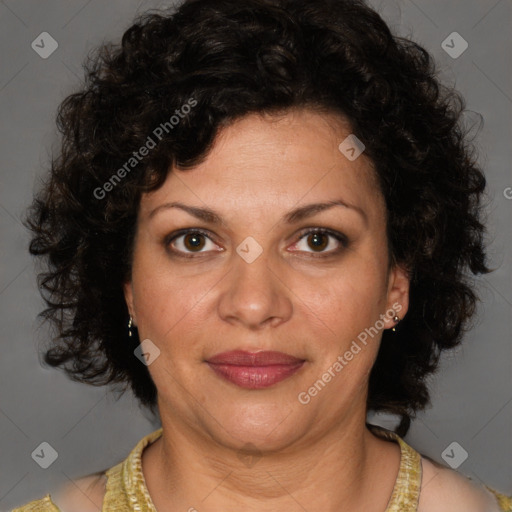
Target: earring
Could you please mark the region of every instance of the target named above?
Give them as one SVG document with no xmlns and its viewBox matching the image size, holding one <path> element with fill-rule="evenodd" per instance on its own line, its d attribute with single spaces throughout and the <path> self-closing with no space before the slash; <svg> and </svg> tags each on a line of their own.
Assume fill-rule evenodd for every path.
<svg viewBox="0 0 512 512">
<path fill-rule="evenodd" d="M 132 327 L 133 325 L 133 321 L 131 315 L 130 316 L 128 324 L 128 333 L 129 337 L 132 337 L 133 335 Z"/>
<path fill-rule="evenodd" d="M 398 316 L 398 315 L 395 314 L 393 318 L 393 320 L 395 323 L 394 327 L 392 329 L 393 332 L 396 332 L 396 328 L 398 324 L 401 320 Z"/>
</svg>

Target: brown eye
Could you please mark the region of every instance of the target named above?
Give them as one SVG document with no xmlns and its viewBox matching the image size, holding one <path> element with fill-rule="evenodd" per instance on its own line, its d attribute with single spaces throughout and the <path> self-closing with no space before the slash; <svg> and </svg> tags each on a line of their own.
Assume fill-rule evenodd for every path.
<svg viewBox="0 0 512 512">
<path fill-rule="evenodd" d="M 184 245 L 187 249 L 192 251 L 199 250 L 203 248 L 205 244 L 204 239 L 204 235 L 197 233 L 189 234 L 184 235 Z"/>
<path fill-rule="evenodd" d="M 345 248 L 348 247 L 348 240 L 346 236 L 341 233 L 323 228 L 304 230 L 301 234 L 299 241 L 294 244 L 293 251 L 309 253 L 313 255 L 318 252 L 318 256 L 327 256 L 336 254 L 340 252 Z"/>
<path fill-rule="evenodd" d="M 311 248 L 312 248 L 316 251 L 321 251 L 327 247 L 329 242 L 328 237 L 325 233 L 312 233 L 307 236 L 307 242 Z"/>
<path fill-rule="evenodd" d="M 219 250 L 217 245 L 212 240 L 208 233 L 196 230 L 182 230 L 171 235 L 166 239 L 165 244 L 174 255 L 191 257 L 195 253 L 199 255 L 201 254 Z"/>
</svg>

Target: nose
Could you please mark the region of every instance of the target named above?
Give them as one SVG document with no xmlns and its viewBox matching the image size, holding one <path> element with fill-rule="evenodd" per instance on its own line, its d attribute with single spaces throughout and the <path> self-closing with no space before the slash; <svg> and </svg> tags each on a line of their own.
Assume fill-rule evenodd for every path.
<svg viewBox="0 0 512 512">
<path fill-rule="evenodd" d="M 268 325 L 275 327 L 289 320 L 293 312 L 292 293 L 285 283 L 277 268 L 269 267 L 269 259 L 264 251 L 257 259 L 249 263 L 242 258 L 237 253 L 233 253 L 233 260 L 231 270 L 222 281 L 222 290 L 219 297 L 218 308 L 218 313 L 223 320 L 232 324 L 237 324 L 253 331 L 260 330 Z"/>
</svg>

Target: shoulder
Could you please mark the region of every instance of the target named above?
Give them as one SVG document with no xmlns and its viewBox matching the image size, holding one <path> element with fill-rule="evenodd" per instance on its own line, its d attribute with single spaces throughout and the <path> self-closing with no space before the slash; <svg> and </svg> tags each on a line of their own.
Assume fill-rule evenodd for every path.
<svg viewBox="0 0 512 512">
<path fill-rule="evenodd" d="M 441 465 L 429 458 L 422 456 L 422 483 L 418 508 L 418 512 L 501 512 L 496 497 L 483 486 L 477 484 L 468 478 L 454 470 Z"/>
<path fill-rule="evenodd" d="M 60 488 L 54 493 L 52 493 L 52 500 L 60 512 L 97 512 L 102 509 L 103 499 L 105 495 L 107 478 L 105 472 L 100 472 L 94 474 L 85 476 L 67 484 Z"/>
<path fill-rule="evenodd" d="M 19 507 L 12 509 L 11 512 L 60 512 L 51 499 L 50 495 L 48 494 L 42 498 L 34 500 Z"/>
</svg>

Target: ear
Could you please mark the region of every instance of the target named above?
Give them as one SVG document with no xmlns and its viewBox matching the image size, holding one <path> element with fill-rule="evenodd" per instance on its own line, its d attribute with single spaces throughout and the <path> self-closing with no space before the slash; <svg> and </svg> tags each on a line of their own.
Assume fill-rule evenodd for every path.
<svg viewBox="0 0 512 512">
<path fill-rule="evenodd" d="M 392 311 L 402 320 L 405 316 L 408 310 L 409 302 L 410 278 L 410 272 L 402 266 L 396 265 L 390 270 L 388 282 L 387 305 L 387 311 Z M 387 316 L 386 323 L 386 328 L 390 328 L 394 327 L 395 323 L 391 317 Z"/>
<path fill-rule="evenodd" d="M 134 304 L 133 295 L 133 291 L 132 282 L 128 281 L 123 284 L 123 289 L 125 301 L 130 315 L 132 316 L 133 322 L 136 326 L 136 318 Z"/>
</svg>

